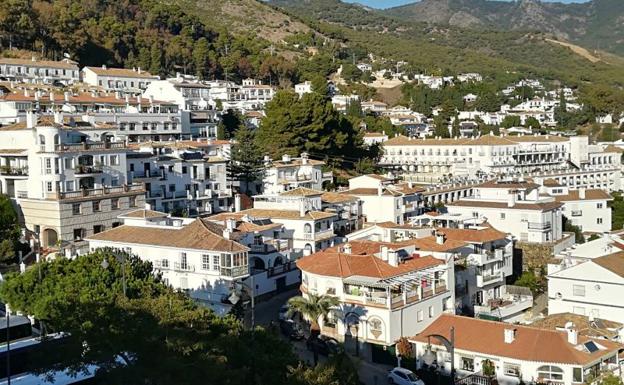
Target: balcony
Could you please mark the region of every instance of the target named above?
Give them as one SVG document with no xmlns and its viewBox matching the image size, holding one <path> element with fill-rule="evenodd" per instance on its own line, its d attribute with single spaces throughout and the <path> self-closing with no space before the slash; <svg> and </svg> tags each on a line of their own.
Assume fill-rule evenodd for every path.
<svg viewBox="0 0 624 385">
<path fill-rule="evenodd" d="M 273 239 L 260 244 L 252 244 L 248 246 L 250 249 L 250 254 L 268 254 L 278 252 L 285 252 L 291 249 L 292 247 L 289 240 L 277 239 Z"/>
<path fill-rule="evenodd" d="M 504 257 L 504 249 L 497 249 L 493 252 L 489 251 L 484 251 L 481 253 L 477 253 L 469 254 L 468 258 L 469 258 L 470 262 L 478 266 L 482 266 L 489 263 L 502 261 Z"/>
<path fill-rule="evenodd" d="M 132 180 L 139 180 L 157 178 L 162 178 L 164 175 L 164 171 L 162 172 L 147 170 L 142 171 L 144 172 L 133 171 L 132 170 L 130 175 Z"/>
<path fill-rule="evenodd" d="M 134 184 L 130 185 L 126 185 L 114 187 L 107 187 L 91 189 L 86 189 L 74 191 L 53 193 L 47 195 L 46 199 L 68 200 L 95 197 L 101 197 L 115 195 L 139 195 L 145 193 L 145 189 L 143 184 Z"/>
<path fill-rule="evenodd" d="M 195 266 L 187 263 L 183 263 L 175 262 L 173 265 L 173 269 L 174 271 L 183 272 L 194 272 L 195 270 Z"/>
<path fill-rule="evenodd" d="M 494 320 L 503 321 L 521 313 L 533 306 L 533 297 L 529 290 L 525 288 L 518 288 L 527 290 L 518 291 L 518 294 L 506 294 L 501 298 L 488 301 L 489 302 L 483 306 L 474 306 L 475 316 Z M 508 286 L 509 289 L 515 292 L 516 286 L 512 287 Z"/>
<path fill-rule="evenodd" d="M 540 222 L 528 222 L 528 229 L 531 230 L 546 231 L 551 229 L 553 225 L 549 222 L 544 223 Z"/>
<path fill-rule="evenodd" d="M 479 287 L 483 287 L 487 285 L 499 282 L 502 282 L 504 278 L 503 272 L 501 271 L 497 271 L 493 273 L 487 272 L 483 272 L 479 274 L 477 274 L 477 286 Z"/>
<path fill-rule="evenodd" d="M 582 216 L 582 210 L 572 210 L 571 212 L 571 216 L 573 217 L 577 217 Z"/>
<path fill-rule="evenodd" d="M 335 236 L 334 230 L 330 228 L 330 229 L 323 230 L 317 231 L 313 233 L 304 233 L 303 235 L 303 239 L 306 240 L 313 241 L 317 241 L 331 238 Z"/>
<path fill-rule="evenodd" d="M 0 175 L 5 176 L 25 177 L 28 176 L 28 167 L 26 166 L 22 167 L 4 166 L 0 166 Z"/>
<path fill-rule="evenodd" d="M 55 152 L 71 152 L 94 151 L 125 149 L 127 145 L 123 142 L 97 142 L 89 143 L 86 142 L 82 143 L 58 144 L 54 146 Z"/>
<path fill-rule="evenodd" d="M 249 271 L 248 266 L 241 266 L 237 267 L 221 267 L 220 270 L 220 275 L 222 276 L 234 278 L 243 277 L 249 275 Z"/>
<path fill-rule="evenodd" d="M 74 170 L 74 174 L 77 176 L 87 176 L 95 174 L 99 174 L 103 172 L 102 168 L 98 166 L 86 165 L 78 165 Z"/>
</svg>

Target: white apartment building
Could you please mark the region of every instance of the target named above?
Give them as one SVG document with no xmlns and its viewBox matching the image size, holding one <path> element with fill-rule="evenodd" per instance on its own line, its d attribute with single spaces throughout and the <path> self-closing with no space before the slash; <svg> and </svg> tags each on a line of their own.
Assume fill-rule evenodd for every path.
<svg viewBox="0 0 624 385">
<path fill-rule="evenodd" d="M 312 91 L 312 83 L 309 81 L 304 81 L 306 82 L 296 84 L 294 90 L 295 88 L 295 93 L 296 93 L 301 97 L 305 94 L 313 92 Z"/>
<path fill-rule="evenodd" d="M 127 178 L 130 182 L 144 183 L 146 191 L 146 202 L 154 209 L 166 212 L 183 212 L 190 216 L 205 215 L 230 210 L 233 204 L 233 198 L 232 191 L 227 182 L 227 160 L 218 146 L 211 142 L 187 141 L 177 141 L 173 142 L 148 142 L 139 145 L 134 152 L 128 154 Z"/>
<path fill-rule="evenodd" d="M 337 213 L 321 211 L 320 200 L 314 199 L 303 199 L 297 196 L 292 197 L 287 194 L 272 197 L 262 196 L 256 197 L 253 208 L 231 213 L 222 213 L 209 217 L 208 220 L 215 221 L 224 221 L 228 219 L 234 219 L 239 221 L 246 217 L 253 221 L 266 221 L 266 223 L 278 223 L 283 225 L 286 233 L 283 237 L 292 240 L 292 247 L 294 251 L 301 251 L 306 254 L 318 251 L 334 245 L 337 239 L 334 228 L 334 224 L 338 218 Z"/>
<path fill-rule="evenodd" d="M 374 174 L 370 174 L 349 179 L 349 190 L 344 193 L 359 198 L 362 202 L 362 212 L 366 222 L 394 222 L 400 224 L 407 222 L 412 217 L 419 215 L 423 210 L 421 193 L 424 189 L 415 185 L 410 182 L 400 182 L 393 178 Z"/>
<path fill-rule="evenodd" d="M 177 104 L 180 110 L 197 111 L 214 110 L 216 106 L 214 102 L 215 99 L 211 98 L 211 90 L 208 85 L 196 80 L 189 80 L 181 77 L 169 78 L 165 80 L 158 80 L 150 83 L 143 94 L 144 97 L 151 97 L 158 100 L 165 100 Z"/>
<path fill-rule="evenodd" d="M 369 344 L 389 346 L 394 345 L 399 338 L 417 333 L 423 330 L 444 312 L 454 312 L 453 275 L 453 262 L 435 258 L 429 255 L 418 255 L 414 247 L 368 241 L 353 241 L 346 244 L 301 258 L 296 262 L 302 273 L 301 291 L 304 297 L 310 293 L 336 296 L 341 303 L 321 324 L 321 333 L 341 340 L 356 338 L 361 345 Z"/>
<path fill-rule="evenodd" d="M 56 248 L 72 241 L 80 241 L 86 236 L 106 230 L 119 224 L 116 216 L 144 205 L 145 188 L 140 184 L 129 184 L 126 178 L 126 154 L 129 150 L 122 142 L 93 141 L 88 134 L 90 127 L 83 127 L 82 131 L 64 123 L 61 115 L 40 118 L 29 112 L 26 122 L 4 127 L 0 130 L 0 146 L 2 169 L 0 177 L 3 192 L 15 200 L 19 208 L 20 219 L 28 230 L 37 235 L 43 248 Z"/>
<path fill-rule="evenodd" d="M 608 204 L 613 199 L 609 193 L 603 190 L 597 189 L 589 189 L 581 188 L 577 190 L 571 190 L 566 186 L 559 185 L 556 181 L 549 179 L 544 182 L 544 186 L 540 189 L 543 194 L 553 197 L 558 202 L 562 202 L 562 215 L 574 225 L 577 226 L 584 232 L 602 233 L 611 231 L 611 223 L 612 211 Z"/>
<path fill-rule="evenodd" d="M 50 84 L 57 82 L 67 85 L 79 82 L 80 78 L 79 69 L 76 62 L 67 59 L 60 61 L 38 60 L 34 57 L 30 60 L 13 58 L 0 58 L 0 78 L 4 78 L 13 81 L 31 83 Z"/>
<path fill-rule="evenodd" d="M 518 240 L 525 242 L 539 243 L 556 241 L 562 238 L 562 204 L 551 197 L 544 197 L 539 195 L 539 185 L 523 181 L 490 181 L 473 187 L 473 196 L 447 204 L 448 213 L 486 219 L 494 228 L 503 229 L 511 234 Z"/>
<path fill-rule="evenodd" d="M 624 319 L 624 299 L 622 294 L 624 287 L 624 254 L 619 248 L 613 253 L 592 258 L 585 262 L 569 264 L 548 265 L 548 308 L 549 314 L 566 313 L 572 313 L 619 322 Z"/>
<path fill-rule="evenodd" d="M 316 190 L 323 190 L 323 184 L 333 180 L 333 176 L 331 171 L 324 173 L 323 168 L 326 164 L 322 161 L 310 159 L 307 153 L 302 153 L 300 157 L 296 158 L 289 155 L 283 155 L 281 160 L 272 160 L 268 157 L 265 157 L 265 171 L 263 179 L 263 192 L 268 195 L 275 194 L 301 187 Z"/>
<path fill-rule="evenodd" d="M 362 228 L 364 221 L 362 205 L 362 201 L 357 197 L 346 194 L 334 192 L 324 192 L 321 196 L 321 203 L 323 211 L 329 212 L 337 214 L 337 218 L 334 223 L 334 228 L 336 233 L 341 236 L 345 236 L 347 234 Z"/>
<path fill-rule="evenodd" d="M 383 132 L 366 132 L 363 136 L 363 140 L 366 145 L 370 147 L 376 144 L 382 143 L 388 140 L 388 136 Z"/>
<path fill-rule="evenodd" d="M 588 188 L 601 188 L 604 184 L 608 191 L 618 190 L 620 186 L 621 166 L 619 154 L 609 149 L 604 149 L 600 146 L 589 145 L 587 136 L 571 137 L 547 136 L 499 136 L 487 135 L 476 138 L 426 139 L 416 139 L 398 136 L 383 143 L 384 153 L 378 165 L 390 170 L 408 176 L 413 175 L 440 179 L 452 177 L 473 179 L 484 176 L 498 177 L 502 175 L 515 176 L 537 176 L 552 177 L 562 184 L 575 188 L 582 184 L 589 184 Z"/>
<path fill-rule="evenodd" d="M 234 282 L 249 276 L 248 255 L 249 248 L 230 238 L 233 232 L 229 229 L 201 219 L 169 218 L 166 214 L 148 210 L 136 210 L 120 217 L 124 221 L 124 225 L 87 237 L 90 250 L 109 247 L 126 251 L 152 263 L 157 273 L 161 273 L 165 282 L 175 288 L 187 291 L 192 298 L 222 314 L 228 310 L 221 303 L 232 293 Z"/>
<path fill-rule="evenodd" d="M 101 87 L 106 90 L 111 90 L 132 93 L 142 93 L 148 86 L 152 82 L 160 78 L 140 68 L 127 69 L 123 68 L 108 68 L 104 65 L 100 67 L 84 67 L 81 72 L 83 82 L 93 86 Z"/>
<path fill-rule="evenodd" d="M 566 384 L 583 383 L 601 370 L 614 371 L 618 366 L 620 358 L 618 351 L 622 348 L 621 344 L 603 339 L 597 339 L 579 335 L 575 325 L 570 325 L 563 331 L 544 329 L 483 320 L 447 314 L 443 314 L 421 333 L 409 339 L 413 342 L 417 363 L 420 367 L 428 356 L 435 359 L 445 373 L 451 373 L 451 356 L 441 341 L 433 336 L 438 335 L 450 340 L 452 329 L 454 336 L 454 365 L 459 383 L 468 384 L 490 384 L 495 379 L 499 384 L 514 385 L 527 382 L 534 383 Z M 482 374 L 487 362 L 494 366 L 494 378 L 488 378 Z"/>
</svg>

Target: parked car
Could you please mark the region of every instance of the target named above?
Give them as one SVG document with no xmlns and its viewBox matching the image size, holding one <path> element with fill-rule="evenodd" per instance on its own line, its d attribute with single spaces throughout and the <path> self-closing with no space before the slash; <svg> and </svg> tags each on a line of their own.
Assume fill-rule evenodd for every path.
<svg viewBox="0 0 624 385">
<path fill-rule="evenodd" d="M 388 383 L 391 385 L 425 385 L 423 381 L 415 374 L 411 371 L 404 368 L 397 367 L 389 371 L 388 378 Z"/>
<path fill-rule="evenodd" d="M 316 337 L 311 337 L 306 340 L 306 346 L 308 350 L 313 351 L 316 347 L 316 352 L 322 355 L 326 356 L 332 354 L 336 354 L 340 350 L 340 346 L 338 341 L 333 338 L 321 335 Z"/>
<path fill-rule="evenodd" d="M 299 325 L 292 320 L 280 320 L 280 329 L 283 334 L 289 338 L 293 340 L 301 340 L 305 337 L 303 331 Z"/>
<path fill-rule="evenodd" d="M 286 320 L 290 317 L 288 317 L 289 305 L 286 303 L 280 307 L 278 314 L 278 319 L 281 321 Z"/>
</svg>

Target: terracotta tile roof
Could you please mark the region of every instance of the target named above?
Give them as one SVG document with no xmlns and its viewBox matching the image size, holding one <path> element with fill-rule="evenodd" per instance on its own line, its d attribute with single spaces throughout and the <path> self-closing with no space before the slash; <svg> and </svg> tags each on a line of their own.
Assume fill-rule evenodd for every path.
<svg viewBox="0 0 624 385">
<path fill-rule="evenodd" d="M 426 191 L 426 189 L 414 184 L 411 185 L 407 182 L 402 182 L 404 183 L 395 184 L 391 186 L 388 186 L 388 188 L 401 192 L 405 194 L 411 194 L 420 193 Z"/>
<path fill-rule="evenodd" d="M 435 236 L 428 236 L 430 237 L 419 238 L 411 240 L 407 240 L 400 242 L 396 243 L 403 246 L 412 245 L 418 249 L 427 252 L 450 252 L 469 245 L 465 241 L 457 239 L 447 239 L 441 244 L 437 243 Z"/>
<path fill-rule="evenodd" d="M 611 356 L 624 346 L 611 341 L 601 340 L 595 340 L 599 345 L 604 346 L 607 350 L 598 350 L 592 354 L 569 343 L 565 332 L 484 320 L 447 314 L 442 314 L 435 321 L 416 336 L 409 339 L 423 343 L 428 343 L 428 335 L 436 334 L 450 338 L 450 328 L 455 327 L 455 348 L 462 351 L 471 352 L 526 361 L 578 365 L 588 365 L 606 356 Z M 515 340 L 511 343 L 504 343 L 504 329 L 516 329 Z M 591 340 L 584 336 L 578 336 L 579 345 Z M 436 340 L 432 339 L 431 344 L 439 344 Z"/>
<path fill-rule="evenodd" d="M 624 278 L 624 251 L 615 253 L 592 259 L 591 262 L 592 262 Z"/>
<path fill-rule="evenodd" d="M 525 189 L 530 190 L 535 189 L 540 187 L 538 184 L 530 182 L 510 181 L 509 182 L 505 181 L 491 180 L 476 186 L 477 187 L 488 188 L 511 189 Z"/>
<path fill-rule="evenodd" d="M 27 150 L 25 149 L 0 149 L 0 154 L 9 155 L 7 154 L 14 155 L 12 154 L 19 155 L 26 155 L 24 154 Z"/>
<path fill-rule="evenodd" d="M 96 75 L 101 76 L 120 77 L 137 78 L 154 79 L 158 79 L 158 76 L 151 75 L 148 71 L 143 71 L 139 72 L 131 69 L 117 68 L 88 67 L 84 67 L 83 69 L 88 69 L 95 73 Z"/>
<path fill-rule="evenodd" d="M 88 92 L 81 92 L 69 95 L 68 101 L 66 103 L 64 94 L 59 93 L 54 95 L 54 101 L 50 100 L 49 94 L 43 95 L 39 98 L 39 103 L 55 103 L 61 105 L 65 103 L 74 104 L 100 104 L 121 105 L 125 106 L 127 104 L 134 105 L 138 104 L 136 97 L 129 98 L 128 102 L 126 102 L 125 98 L 118 98 L 113 94 L 105 94 L 93 95 Z M 28 97 L 22 92 L 18 93 L 14 92 L 6 95 L 0 100 L 8 101 L 31 102 L 37 101 L 33 92 Z M 175 103 L 165 101 L 153 100 L 153 104 L 172 105 Z M 144 105 L 151 105 L 150 100 L 146 98 L 141 98 L 140 103 Z"/>
<path fill-rule="evenodd" d="M 609 193 L 603 190 L 599 189 L 587 189 L 585 192 L 585 198 L 581 199 L 580 195 L 578 190 L 570 190 L 568 194 L 564 195 L 552 195 L 557 202 L 575 201 L 584 200 L 612 200 L 613 198 Z"/>
<path fill-rule="evenodd" d="M 542 143 L 551 142 L 555 142 L 559 143 L 564 142 L 569 142 L 569 138 L 560 136 L 546 135 L 526 135 L 522 136 L 514 136 L 508 137 L 510 140 L 519 143 L 524 143 L 537 142 Z"/>
<path fill-rule="evenodd" d="M 357 196 L 365 196 L 378 195 L 378 188 L 354 188 L 343 193 L 345 194 Z M 396 191 L 391 190 L 384 188 L 382 194 L 384 196 L 401 196 L 402 194 Z"/>
<path fill-rule="evenodd" d="M 275 219 L 298 220 L 315 220 L 331 218 L 336 216 L 336 213 L 331 213 L 316 211 L 307 211 L 303 217 L 298 210 L 259 209 L 252 208 L 234 213 L 223 213 L 217 214 L 207 218 L 210 220 L 224 220 L 230 218 L 239 219 L 246 215 L 247 215 L 251 218 L 266 218 Z"/>
<path fill-rule="evenodd" d="M 485 226 L 478 229 L 473 228 L 469 229 L 443 228 L 438 228 L 437 230 L 445 234 L 447 240 L 457 240 L 472 243 L 485 243 L 505 239 L 507 238 L 507 234 L 489 226 Z"/>
<path fill-rule="evenodd" d="M 300 158 L 295 158 L 297 159 L 293 159 L 289 162 L 284 162 L 280 160 L 278 161 L 272 161 L 271 164 L 272 166 L 277 168 L 301 166 L 305 164 L 303 164 Z M 317 160 L 312 159 L 308 159 L 307 161 L 307 165 L 323 165 L 326 163 L 325 162 Z"/>
<path fill-rule="evenodd" d="M 320 191 L 302 187 L 299 187 L 294 189 L 283 192 L 279 194 L 280 196 L 293 197 L 300 197 L 321 196 L 323 193 L 323 191 Z"/>
<path fill-rule="evenodd" d="M 559 202 L 528 203 L 516 202 L 513 207 L 508 207 L 508 202 L 481 201 L 471 200 L 460 200 L 450 203 L 446 206 L 467 207 L 498 208 L 509 210 L 517 210 L 521 209 L 526 210 L 537 210 L 542 212 L 549 211 L 562 207 L 563 204 Z"/>
<path fill-rule="evenodd" d="M 613 339 L 619 336 L 618 329 L 621 329 L 624 325 L 621 323 L 597 318 L 590 321 L 589 317 L 571 313 L 550 314 L 543 319 L 539 319 L 532 323 L 531 326 L 541 328 L 554 330 L 563 329 L 568 322 L 572 322 L 575 328 L 581 335 L 589 337 L 600 338 Z"/>
<path fill-rule="evenodd" d="M 331 192 L 325 192 L 321 197 L 322 202 L 327 203 L 341 203 L 352 202 L 358 200 L 358 198 L 352 195 L 347 194 L 343 193 Z"/>
<path fill-rule="evenodd" d="M 138 209 L 140 210 L 135 210 L 124 214 L 119 217 L 136 218 L 153 218 L 166 217 L 169 215 L 166 213 L 152 210 L 142 209 Z"/>
<path fill-rule="evenodd" d="M 376 179 L 382 181 L 384 181 L 392 179 L 393 178 L 389 178 L 383 175 L 375 174 L 367 174 L 363 176 L 365 176 Z"/>
<path fill-rule="evenodd" d="M 444 262 L 431 256 L 409 259 L 395 267 L 375 256 L 371 255 L 359 255 L 347 254 L 335 251 L 325 250 L 299 259 L 296 263 L 299 268 L 305 272 L 319 275 L 345 278 L 353 276 L 362 276 L 381 279 L 385 279 L 436 266 L 444 264 Z"/>
<path fill-rule="evenodd" d="M 32 59 L 6 58 L 0 58 L 0 64 L 17 65 L 22 65 L 32 67 L 41 67 L 60 68 L 76 70 L 79 68 L 75 62 L 60 61 L 38 60 L 33 61 Z"/>
<path fill-rule="evenodd" d="M 561 184 L 554 179 L 552 178 L 548 178 L 543 181 L 543 186 L 548 187 L 558 187 L 562 186 Z"/>
<path fill-rule="evenodd" d="M 237 225 L 236 229 L 241 232 L 248 232 L 263 231 L 278 228 L 282 226 L 281 224 L 277 223 L 273 223 L 262 225 L 256 224 L 252 222 L 241 222 Z"/>
<path fill-rule="evenodd" d="M 87 240 L 92 240 L 147 245 L 187 249 L 219 251 L 230 252 L 240 252 L 247 251 L 248 248 L 236 242 L 227 239 L 217 232 L 222 228 L 215 224 L 199 219 L 198 219 L 193 222 L 180 228 L 172 228 L 136 226 L 123 225 L 88 237 Z"/>
</svg>

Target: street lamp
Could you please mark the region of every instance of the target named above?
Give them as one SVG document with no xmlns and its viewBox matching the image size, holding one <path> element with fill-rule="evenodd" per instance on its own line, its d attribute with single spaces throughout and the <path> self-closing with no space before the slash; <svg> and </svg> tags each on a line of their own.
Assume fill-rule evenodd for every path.
<svg viewBox="0 0 624 385">
<path fill-rule="evenodd" d="M 123 294 L 127 299 L 127 289 L 126 284 L 125 267 L 127 254 L 124 250 L 116 249 L 107 249 L 117 260 L 117 261 L 121 263 L 122 273 L 122 288 Z M 110 264 L 105 256 L 101 263 L 101 267 L 105 270 L 109 269 Z"/>
<path fill-rule="evenodd" d="M 426 365 L 431 365 L 435 362 L 437 358 L 437 354 L 432 350 L 431 345 L 431 338 L 438 339 L 450 354 L 451 356 L 451 377 L 454 381 L 455 375 L 454 360 L 455 338 L 455 332 L 454 327 L 450 327 L 450 340 L 441 335 L 435 334 L 427 335 L 428 340 L 428 344 L 425 352 L 421 358 Z"/>
<path fill-rule="evenodd" d="M 235 305 L 243 298 L 238 293 L 242 294 L 243 288 L 246 289 L 247 293 L 250 297 L 251 305 L 251 329 L 253 330 L 255 327 L 255 291 L 254 276 L 250 274 L 250 284 L 248 285 L 242 281 L 234 282 L 233 285 L 232 292 L 228 298 L 229 302 Z M 240 285 L 240 289 L 237 288 L 236 285 Z"/>
</svg>

